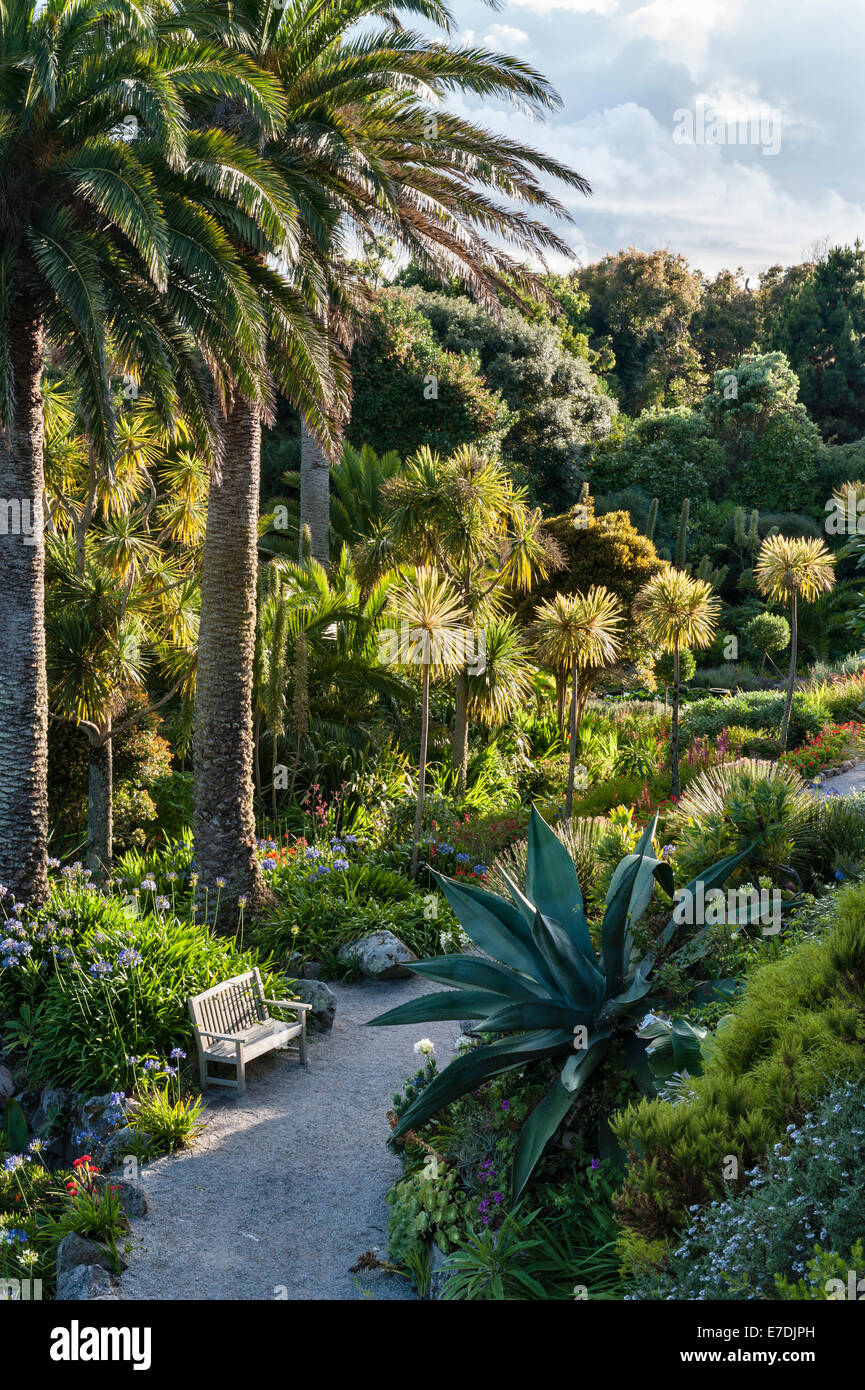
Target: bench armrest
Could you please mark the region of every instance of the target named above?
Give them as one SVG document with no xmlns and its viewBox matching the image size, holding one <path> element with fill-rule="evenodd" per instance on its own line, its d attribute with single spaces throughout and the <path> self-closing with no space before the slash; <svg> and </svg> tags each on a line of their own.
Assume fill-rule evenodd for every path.
<svg viewBox="0 0 865 1390">
<path fill-rule="evenodd" d="M 196 1030 L 201 1037 L 205 1037 L 237 1043 L 245 1041 L 241 1035 L 232 1035 L 214 1032 L 206 1029 L 200 1028 L 196 1026 Z"/>
<path fill-rule="evenodd" d="M 312 1005 L 303 1001 L 293 1000 L 277 1000 L 264 998 L 262 1002 L 272 1007 L 277 1007 L 302 1011 L 307 1011 L 311 1009 Z"/>
</svg>

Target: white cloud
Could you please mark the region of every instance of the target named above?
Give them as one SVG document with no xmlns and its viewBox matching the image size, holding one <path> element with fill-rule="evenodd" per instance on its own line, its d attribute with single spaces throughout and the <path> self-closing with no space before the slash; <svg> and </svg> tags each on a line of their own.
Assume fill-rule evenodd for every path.
<svg viewBox="0 0 865 1390">
<path fill-rule="evenodd" d="M 530 42 L 528 34 L 523 30 L 503 24 L 494 24 L 485 36 L 483 41 L 486 46 L 499 50 L 509 51 L 527 46 Z"/>
<path fill-rule="evenodd" d="M 554 11 L 569 11 L 576 14 L 595 14 L 605 16 L 611 16 L 619 10 L 619 0 L 512 0 L 513 4 L 521 8 L 525 8 L 537 14 L 544 14 Z"/>
</svg>

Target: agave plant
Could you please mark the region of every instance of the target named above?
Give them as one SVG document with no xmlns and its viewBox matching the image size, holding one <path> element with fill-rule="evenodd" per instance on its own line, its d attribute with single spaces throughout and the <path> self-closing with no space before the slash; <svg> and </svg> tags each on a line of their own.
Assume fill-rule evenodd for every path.
<svg viewBox="0 0 865 1390">
<path fill-rule="evenodd" d="M 657 953 L 669 943 L 678 925 L 671 919 L 644 958 L 632 966 L 633 928 L 650 903 L 656 880 L 672 898 L 674 891 L 671 866 L 654 856 L 655 815 L 632 852 L 618 864 L 607 892 L 599 959 L 593 946 L 574 863 L 566 847 L 534 808 L 529 823 L 525 892 L 499 867 L 512 901 L 479 887 L 435 876 L 462 927 L 483 954 L 450 955 L 412 965 L 415 973 L 456 988 L 416 998 L 370 1021 L 374 1025 L 396 1025 L 446 1019 L 475 1019 L 478 1031 L 495 1039 L 458 1057 L 432 1081 L 399 1118 L 394 1138 L 418 1128 L 446 1105 L 496 1075 L 551 1058 L 564 1059 L 559 1077 L 523 1125 L 514 1158 L 511 1186 L 518 1198 L 550 1138 L 571 1110 L 582 1087 L 611 1049 L 620 1050 L 647 1092 L 654 1089 L 643 1046 L 635 1035 Z M 720 886 L 749 851 L 724 859 L 679 890 L 678 899 Z"/>
</svg>

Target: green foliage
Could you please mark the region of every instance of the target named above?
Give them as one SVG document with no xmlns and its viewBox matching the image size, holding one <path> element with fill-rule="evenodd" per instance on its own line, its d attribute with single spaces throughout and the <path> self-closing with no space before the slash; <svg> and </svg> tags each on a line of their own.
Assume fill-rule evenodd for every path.
<svg viewBox="0 0 865 1390">
<path fill-rule="evenodd" d="M 414 972 L 456 988 L 447 992 L 421 996 L 372 1020 L 372 1025 L 394 1025 L 435 1019 L 472 1017 L 478 1031 L 496 1039 L 454 1060 L 401 1115 L 394 1133 L 398 1137 L 421 1125 L 451 1101 L 495 1075 L 552 1058 L 568 1057 L 557 1080 L 523 1126 L 514 1157 L 512 1184 L 515 1198 L 519 1197 L 547 1143 L 571 1111 L 584 1084 L 610 1051 L 622 1048 L 639 1077 L 646 1075 L 640 1046 L 634 1043 L 635 1016 L 651 988 L 650 975 L 656 954 L 672 937 L 676 924 L 669 922 L 649 955 L 632 967 L 633 928 L 649 905 L 656 879 L 672 898 L 673 882 L 669 865 L 654 856 L 655 815 L 632 852 L 618 866 L 609 885 L 600 937 L 600 958 L 596 955 L 571 854 L 534 809 L 529 826 L 525 892 L 512 882 L 508 884 L 513 903 L 483 888 L 446 879 L 438 879 L 464 930 L 485 955 L 447 956 L 413 965 Z M 722 861 L 700 877 L 707 890 L 725 881 L 743 855 Z M 684 898 L 695 895 L 696 879 L 681 890 Z"/>
<path fill-rule="evenodd" d="M 702 1076 L 693 1080 L 691 1097 L 674 1105 L 658 1099 L 631 1104 L 611 1125 L 628 1152 L 629 1166 L 617 1205 L 628 1230 L 649 1241 L 673 1237 L 688 1221 L 688 1210 L 725 1196 L 724 1162 L 727 1154 L 737 1157 L 740 1180 L 824 1092 L 828 1078 L 859 1078 L 865 1062 L 865 1032 L 862 1021 L 865 1002 L 865 886 L 854 885 L 838 893 L 836 923 L 819 941 L 803 941 L 784 957 L 755 971 L 716 1037 Z"/>
<path fill-rule="evenodd" d="M 681 725 L 683 738 L 699 736 L 715 738 L 723 728 L 735 725 L 755 731 L 780 727 L 784 706 L 784 694 L 773 691 L 757 691 L 721 697 L 707 697 L 686 706 L 683 711 Z M 794 697 L 790 727 L 790 743 L 797 744 L 809 734 L 818 733 L 827 717 L 828 705 L 810 692 L 797 691 Z"/>
<path fill-rule="evenodd" d="M 690 784 L 679 803 L 671 825 L 677 837 L 675 856 L 676 867 L 687 879 L 700 870 L 699 866 L 716 858 L 743 851 L 746 856 L 735 879 L 746 877 L 755 868 L 772 874 L 776 881 L 790 881 L 789 867 L 806 852 L 811 836 L 813 801 L 797 771 L 774 762 L 746 759 L 706 769 Z"/>
<path fill-rule="evenodd" d="M 635 1294 L 642 1298 L 728 1300 L 777 1298 L 779 1289 L 786 1298 L 847 1298 L 849 1270 L 854 1271 L 853 1288 L 863 1273 L 862 1242 L 850 1239 L 865 1225 L 865 1188 L 858 1178 L 862 1138 L 865 1133 L 865 1083 L 858 1081 L 831 1088 L 812 1102 L 802 1118 L 797 1115 L 755 1166 L 724 1187 L 724 1200 L 694 1215 L 659 1276 L 638 1279 Z M 809 1277 L 791 1288 L 790 1280 L 807 1272 Z M 823 1255 L 822 1251 L 846 1252 L 844 1258 Z"/>
<path fill-rule="evenodd" d="M 430 1156 L 423 1169 L 405 1177 L 388 1191 L 387 1200 L 390 1209 L 388 1221 L 388 1252 L 397 1264 L 404 1264 L 408 1256 L 422 1241 L 433 1239 L 446 1254 L 466 1231 L 468 1196 L 458 1185 L 456 1169 L 447 1169 L 434 1154 Z"/>
<path fill-rule="evenodd" d="M 865 1266 L 865 1246 L 860 1238 L 851 1247 L 847 1257 L 824 1250 L 819 1241 L 814 1247 L 814 1256 L 806 1262 L 804 1277 L 800 1277 L 794 1284 L 783 1275 L 775 1274 L 776 1299 L 788 1301 L 835 1301 L 846 1298 L 861 1299 Z"/>
<path fill-rule="evenodd" d="M 783 615 L 765 610 L 749 620 L 742 629 L 742 633 L 755 651 L 763 658 L 764 664 L 766 656 L 785 650 L 789 645 L 791 635 L 789 622 Z"/>
<path fill-rule="evenodd" d="M 722 495 L 729 483 L 729 471 L 723 448 L 702 413 L 682 407 L 646 411 L 631 422 L 625 421 L 617 431 L 594 447 L 590 457 L 589 474 L 594 492 L 605 492 L 625 486 L 640 486 L 651 496 L 657 496 L 660 510 L 668 526 L 674 525 L 685 498 Z"/>
<path fill-rule="evenodd" d="M 92 1092 L 123 1088 L 130 1076 L 129 1054 L 166 1056 L 172 1048 L 191 1044 L 192 1034 L 187 1005 L 190 996 L 262 963 L 269 993 L 276 998 L 285 988 L 253 951 L 240 951 L 232 940 L 213 936 L 205 925 L 183 920 L 172 912 L 135 912 L 118 900 L 82 886 L 55 886 L 51 904 L 22 924 L 21 945 L 30 947 L 14 967 L 0 972 L 0 1012 L 8 1016 L 25 1001 L 34 1009 L 34 1038 L 28 1053 L 28 1067 L 34 1082 Z"/>
<path fill-rule="evenodd" d="M 674 655 L 671 649 L 661 653 L 656 659 L 654 665 L 654 673 L 659 686 L 666 688 L 672 687 L 674 682 Z M 684 684 L 691 681 L 696 671 L 696 659 L 692 651 L 686 647 L 682 647 L 679 652 L 680 681 Z"/>
<path fill-rule="evenodd" d="M 379 294 L 372 312 L 370 331 L 352 352 L 353 401 L 348 438 L 357 449 L 367 443 L 380 455 L 393 451 L 405 459 L 423 444 L 446 453 L 465 443 L 498 444 L 514 419 L 502 396 L 485 384 L 477 353 L 449 351 L 438 342 L 428 318 L 415 306 L 412 297 L 396 290 Z"/>
</svg>

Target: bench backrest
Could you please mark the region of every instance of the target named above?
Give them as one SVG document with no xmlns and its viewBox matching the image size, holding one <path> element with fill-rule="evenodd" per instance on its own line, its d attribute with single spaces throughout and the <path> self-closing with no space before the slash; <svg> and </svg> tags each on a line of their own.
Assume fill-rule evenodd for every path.
<svg viewBox="0 0 865 1390">
<path fill-rule="evenodd" d="M 190 1011 L 193 1022 L 199 1028 L 225 1034 L 237 1034 L 269 1018 L 269 1012 L 263 1000 L 263 993 L 259 970 L 255 970 L 232 978 L 190 999 Z"/>
</svg>

